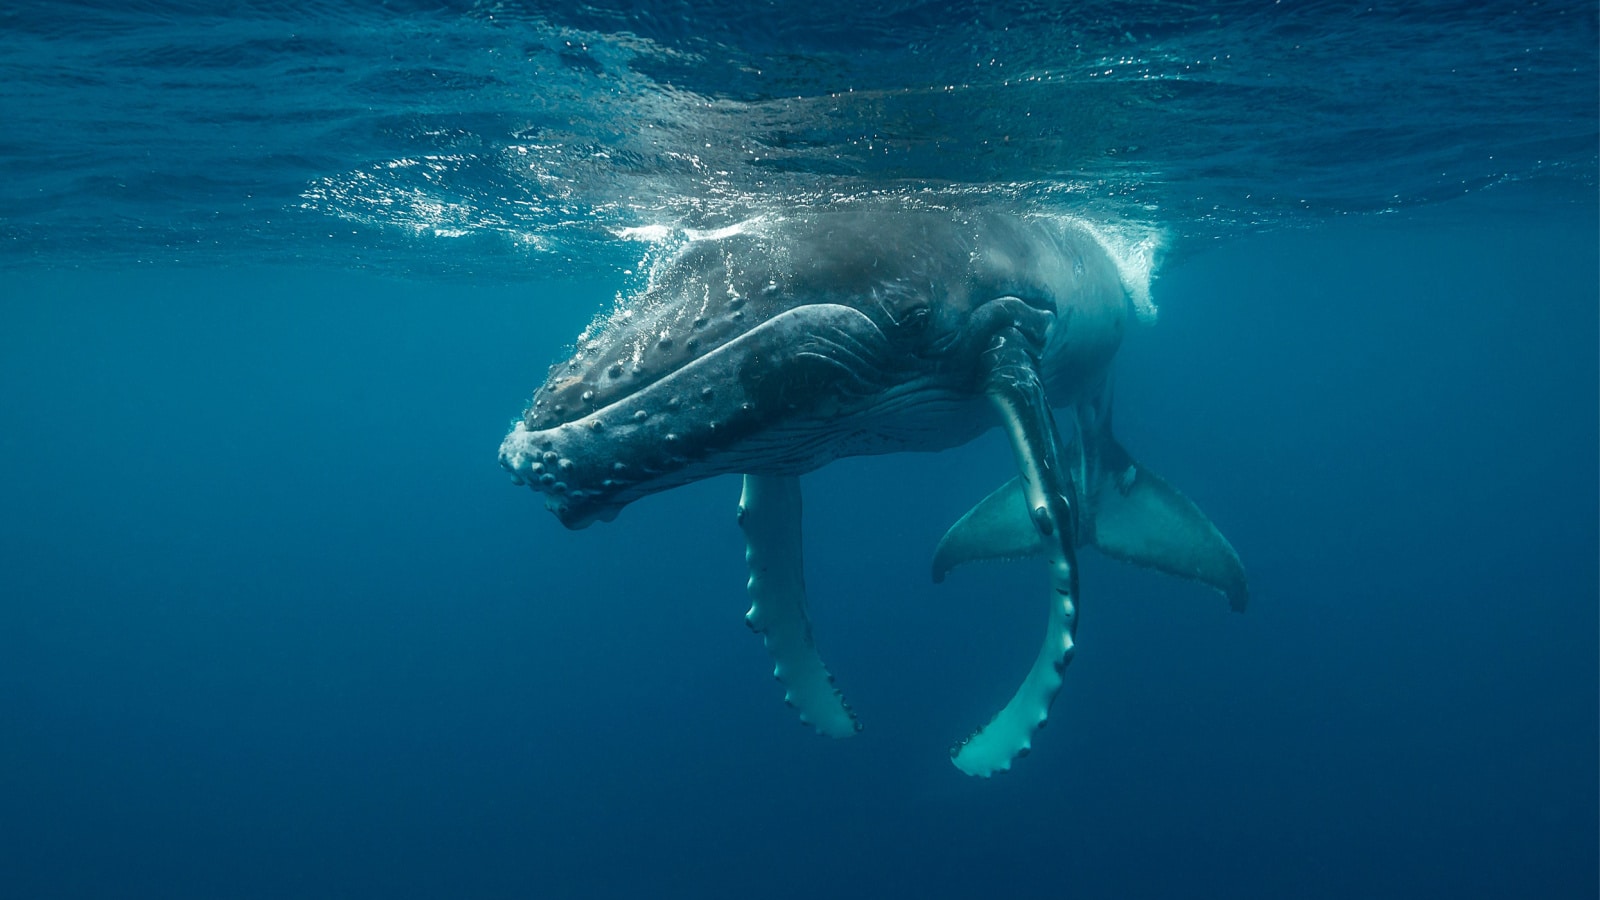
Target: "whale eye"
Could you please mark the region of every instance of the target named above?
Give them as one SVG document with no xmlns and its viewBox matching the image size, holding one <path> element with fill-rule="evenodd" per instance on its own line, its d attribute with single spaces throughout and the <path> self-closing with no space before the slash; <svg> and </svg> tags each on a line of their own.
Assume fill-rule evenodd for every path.
<svg viewBox="0 0 1600 900">
<path fill-rule="evenodd" d="M 931 319 L 931 309 L 926 305 L 919 305 L 904 311 L 899 324 L 904 329 L 913 333 L 918 333 L 926 329 Z"/>
</svg>

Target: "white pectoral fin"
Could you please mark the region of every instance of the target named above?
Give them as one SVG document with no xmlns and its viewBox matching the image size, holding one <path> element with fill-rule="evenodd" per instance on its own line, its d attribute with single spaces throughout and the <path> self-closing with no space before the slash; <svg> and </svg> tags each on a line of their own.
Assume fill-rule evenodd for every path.
<svg viewBox="0 0 1600 900">
<path fill-rule="evenodd" d="M 1003 488 L 995 509 L 995 525 L 1010 534 L 1011 550 L 1021 545 L 1005 520 L 1008 506 L 1026 518 L 1047 561 L 1050 589 L 1045 593 L 1047 616 L 1044 639 L 1024 682 L 991 721 L 951 750 L 953 764 L 967 774 L 983 777 L 1009 770 L 1015 759 L 1030 752 L 1034 735 L 1043 725 L 1063 680 L 1063 672 L 1075 653 L 1074 635 L 1077 615 L 1076 519 L 1073 513 L 1073 484 L 1061 465 L 1061 441 L 1027 339 L 1013 329 L 1004 329 L 984 358 L 989 367 L 986 390 L 1012 443 L 1013 455 L 1020 471 L 1015 502 L 1006 501 Z M 968 528 L 954 529 L 957 543 L 963 534 L 978 535 L 982 518 Z M 984 547 L 976 538 L 967 546 L 979 551 Z M 989 550 L 1002 546 L 991 542 Z"/>
<path fill-rule="evenodd" d="M 1090 540 L 1105 555 L 1205 584 L 1223 592 L 1235 611 L 1243 611 L 1248 603 L 1248 589 L 1244 568 L 1233 547 L 1203 512 L 1189 499 L 1156 474 L 1134 461 L 1105 429 L 1097 437 L 1097 465 L 1091 475 L 1095 482 L 1089 491 Z"/>
<path fill-rule="evenodd" d="M 739 508 L 739 523 L 746 536 L 751 606 L 745 618 L 752 630 L 762 635 L 774 662 L 774 674 L 786 689 L 785 700 L 799 712 L 801 720 L 828 737 L 848 737 L 860 729 L 855 715 L 833 684 L 833 678 L 816 650 L 806 606 L 801 535 L 801 496 L 798 478 L 746 475 Z"/>
</svg>

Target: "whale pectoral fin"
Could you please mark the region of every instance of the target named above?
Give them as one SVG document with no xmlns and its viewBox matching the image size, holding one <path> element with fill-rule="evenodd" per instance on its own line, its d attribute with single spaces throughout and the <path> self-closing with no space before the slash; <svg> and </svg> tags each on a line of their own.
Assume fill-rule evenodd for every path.
<svg viewBox="0 0 1600 900">
<path fill-rule="evenodd" d="M 1085 450 L 1087 486 L 1083 489 L 1086 538 L 1107 556 L 1203 583 L 1224 593 L 1235 611 L 1244 611 L 1249 600 L 1245 571 L 1235 549 L 1196 505 L 1157 474 L 1135 461 L 1113 436 L 1109 408 L 1086 405 L 1078 409 L 1079 433 Z"/>
<path fill-rule="evenodd" d="M 854 713 L 833 684 L 833 679 L 816 650 L 806 608 L 801 535 L 801 495 L 798 477 L 745 475 L 739 510 L 739 523 L 746 536 L 751 606 L 745 618 L 751 629 L 761 635 L 775 663 L 774 676 L 786 687 L 785 699 L 818 733 L 833 737 L 848 737 L 860 729 Z"/>
<path fill-rule="evenodd" d="M 1076 525 L 1073 510 L 1073 482 L 1061 465 L 1061 441 L 1029 343 L 1015 328 L 1002 329 L 985 355 L 987 377 L 986 390 L 1008 434 L 1020 473 L 1018 496 L 1049 562 L 1051 589 L 1048 599 L 1046 631 L 1041 649 L 1021 686 L 992 721 L 951 750 L 953 763 L 964 772 L 984 777 L 1009 769 L 1014 759 L 1029 752 L 1033 735 L 1043 725 L 1062 682 L 1062 673 L 1073 656 L 1077 606 Z"/>
<path fill-rule="evenodd" d="M 977 504 L 950 527 L 940 541 L 934 555 L 933 579 L 940 582 L 955 567 L 968 562 L 1016 560 L 1041 555 L 1047 548 L 1029 514 L 1021 476 L 1009 480 Z"/>
</svg>

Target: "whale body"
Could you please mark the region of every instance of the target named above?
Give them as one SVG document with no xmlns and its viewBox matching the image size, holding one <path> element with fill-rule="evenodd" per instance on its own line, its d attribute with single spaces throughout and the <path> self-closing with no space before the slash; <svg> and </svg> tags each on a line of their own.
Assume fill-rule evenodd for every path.
<svg viewBox="0 0 1600 900">
<path fill-rule="evenodd" d="M 952 761 L 965 773 L 984 776 L 1009 769 L 1043 725 L 1074 651 L 1078 600 L 1077 549 L 1082 546 L 1212 586 L 1242 612 L 1249 598 L 1243 567 L 1231 545 L 1191 501 L 1129 456 L 1112 435 L 1109 376 L 1112 361 L 1129 325 L 1149 315 L 1147 275 L 1113 250 L 1098 228 L 1068 217 L 929 210 L 841 208 L 768 216 L 690 238 L 619 311 L 581 335 L 570 358 L 556 364 L 500 447 L 500 461 L 516 482 L 533 487 L 561 522 L 572 529 L 607 520 L 643 496 L 721 474 L 744 475 L 738 519 L 747 541 L 751 627 L 765 638 L 787 699 L 818 732 L 843 738 L 860 726 L 817 652 L 806 613 L 800 533 L 800 476 L 844 456 L 948 449 L 999 426 L 1009 439 L 1018 473 L 951 526 L 933 554 L 936 581 L 961 562 L 1041 557 L 1049 575 L 1044 643 L 1023 683 L 995 719 L 952 748 Z"/>
</svg>

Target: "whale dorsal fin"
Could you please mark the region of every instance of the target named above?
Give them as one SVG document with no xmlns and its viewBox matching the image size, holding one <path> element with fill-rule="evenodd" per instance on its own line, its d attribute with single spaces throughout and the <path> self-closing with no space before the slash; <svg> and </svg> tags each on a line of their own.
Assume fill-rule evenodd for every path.
<svg viewBox="0 0 1600 900">
<path fill-rule="evenodd" d="M 1243 611 L 1248 601 L 1248 588 L 1242 564 L 1230 543 L 1193 502 L 1155 473 L 1135 461 L 1111 434 L 1109 417 L 1081 413 L 1079 435 L 1083 453 L 1066 455 L 1083 461 L 1076 476 L 1080 481 L 1080 542 L 1092 545 L 1108 556 L 1206 584 L 1224 593 L 1234 610 Z M 969 561 L 1021 559 L 1042 553 L 1043 543 L 1029 518 L 1020 477 L 1011 479 L 977 504 L 948 530 L 935 552 L 933 571 L 936 582 L 956 566 Z"/>
</svg>

